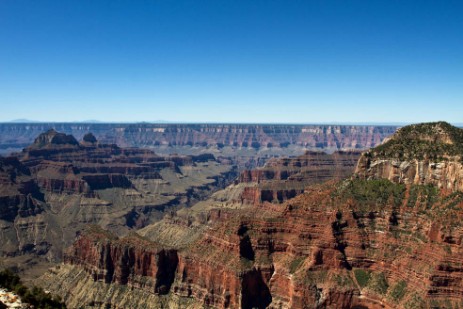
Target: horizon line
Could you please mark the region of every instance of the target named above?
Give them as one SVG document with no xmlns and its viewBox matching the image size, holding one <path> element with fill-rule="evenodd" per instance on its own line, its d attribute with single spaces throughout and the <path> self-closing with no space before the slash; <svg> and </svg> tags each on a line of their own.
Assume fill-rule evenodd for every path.
<svg viewBox="0 0 463 309">
<path fill-rule="evenodd" d="M 423 122 L 339 122 L 335 121 L 321 122 L 227 122 L 205 121 L 133 121 L 38 121 L 30 120 L 18 121 L 12 120 L 14 121 L 0 121 L 0 124 L 12 124 L 10 125 L 19 124 L 83 124 L 88 125 L 111 124 L 142 124 L 165 125 L 206 125 L 208 124 L 213 125 L 366 125 L 399 126 L 418 123 L 425 123 Z M 427 121 L 430 122 L 439 122 L 437 121 Z"/>
<path fill-rule="evenodd" d="M 236 122 L 192 121 L 191 122 L 185 121 L 167 121 L 163 120 L 153 121 L 99 121 L 95 120 L 81 121 L 43 121 L 27 120 L 17 119 L 19 120 L 4 121 L 0 121 L 0 124 L 71 124 L 100 125 L 107 124 L 125 124 L 129 125 L 134 124 L 170 125 L 296 125 L 300 126 L 307 125 L 343 125 L 347 126 L 351 125 L 368 126 L 394 126 L 394 127 L 414 124 L 438 122 L 443 121 L 447 122 L 446 120 L 410 122 L 386 122 L 388 121 L 380 122 L 336 122 L 338 121 L 328 122 Z M 451 124 L 457 126 L 463 126 L 463 123 L 455 123 L 449 122 Z"/>
</svg>

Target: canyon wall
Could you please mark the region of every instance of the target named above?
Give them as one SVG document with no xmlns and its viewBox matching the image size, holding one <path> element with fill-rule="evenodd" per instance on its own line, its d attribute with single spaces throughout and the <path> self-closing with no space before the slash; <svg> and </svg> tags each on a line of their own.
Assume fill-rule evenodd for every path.
<svg viewBox="0 0 463 309">
<path fill-rule="evenodd" d="M 92 132 L 98 140 L 105 143 L 114 144 L 125 147 L 152 147 L 163 146 L 214 147 L 218 148 L 233 147 L 257 149 L 266 148 L 285 148 L 291 146 L 298 146 L 310 149 L 317 149 L 333 151 L 343 149 L 366 149 L 376 146 L 395 131 L 396 127 L 390 126 L 333 125 L 291 125 L 239 124 L 112 124 L 98 123 L 94 124 L 72 123 L 0 123 L 0 148 L 4 152 L 21 149 L 27 146 L 41 133 L 52 128 L 57 131 L 72 135 L 80 141 L 87 132 Z"/>
<path fill-rule="evenodd" d="M 270 159 L 263 167 L 242 171 L 236 183 L 241 183 L 246 185 L 241 196 L 241 202 L 246 203 L 257 204 L 266 202 L 273 203 L 282 203 L 302 193 L 307 186 L 335 179 L 340 180 L 349 177 L 353 172 L 361 153 L 360 151 L 337 151 L 331 154 L 313 151 L 307 151 L 304 155 L 288 158 L 278 158 Z"/>
</svg>

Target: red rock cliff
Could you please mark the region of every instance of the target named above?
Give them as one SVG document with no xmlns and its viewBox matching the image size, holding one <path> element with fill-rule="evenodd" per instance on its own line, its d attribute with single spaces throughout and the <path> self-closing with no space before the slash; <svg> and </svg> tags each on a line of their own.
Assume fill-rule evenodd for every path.
<svg viewBox="0 0 463 309">
<path fill-rule="evenodd" d="M 171 299 L 177 298 L 216 308 L 449 308 L 462 307 L 463 283 L 463 252 L 461 248 L 463 237 L 463 193 L 455 188 L 440 187 L 431 180 L 417 183 L 386 177 L 381 172 L 370 178 L 361 158 L 355 177 L 350 179 L 311 186 L 304 193 L 276 207 L 257 206 L 238 209 L 223 209 L 211 211 L 207 225 L 194 232 L 193 225 L 173 227 L 175 220 L 164 223 L 175 234 L 200 233 L 185 245 L 172 249 L 179 260 L 166 259 L 165 269 L 174 270 L 173 280 L 167 295 Z M 146 253 L 140 250 L 140 240 L 120 240 L 96 236 L 87 240 L 80 238 L 69 252 L 67 261 L 74 264 L 77 269 L 85 268 L 88 274 L 99 273 L 99 267 L 105 272 L 93 278 L 102 282 L 109 270 L 113 273 L 111 281 L 123 285 L 131 284 L 130 279 L 124 280 L 113 278 L 131 278 L 126 273 L 151 278 L 159 272 L 159 267 L 154 267 L 144 275 L 139 266 Z M 436 150 L 436 158 L 442 155 L 450 162 L 456 158 L 455 149 L 444 147 Z M 143 240 L 142 248 L 149 248 L 155 255 L 162 251 L 155 244 L 158 238 L 153 234 L 151 242 Z M 60 290 L 58 281 L 46 287 L 62 293 L 73 292 Z M 408 159 L 419 159 L 420 152 L 413 152 Z M 391 148 L 379 148 L 374 150 L 386 154 Z M 65 272 L 58 277 L 68 280 Z M 161 294 L 151 287 L 152 294 Z"/>
</svg>

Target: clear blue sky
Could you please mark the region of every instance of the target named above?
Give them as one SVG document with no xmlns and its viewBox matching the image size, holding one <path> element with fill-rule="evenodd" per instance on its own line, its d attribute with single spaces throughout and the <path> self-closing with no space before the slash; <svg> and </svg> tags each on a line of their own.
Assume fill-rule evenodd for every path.
<svg viewBox="0 0 463 309">
<path fill-rule="evenodd" d="M 66 121 L 95 119 L 103 121 L 148 121 L 161 120 L 191 122 L 276 122 L 293 123 L 348 122 L 417 122 L 439 120 L 463 123 L 463 1 L 408 1 L 404 0 L 322 1 L 243 1 L 229 0 L 193 1 L 155 0 L 144 1 L 100 0 L 29 0 L 0 0 L 0 122 L 20 118 L 47 121 Z"/>
</svg>

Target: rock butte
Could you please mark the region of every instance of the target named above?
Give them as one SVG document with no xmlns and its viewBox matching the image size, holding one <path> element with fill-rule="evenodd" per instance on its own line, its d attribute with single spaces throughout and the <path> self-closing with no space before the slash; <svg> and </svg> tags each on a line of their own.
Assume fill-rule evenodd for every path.
<svg viewBox="0 0 463 309">
<path fill-rule="evenodd" d="M 189 210 L 171 214 L 162 220 L 126 237 L 119 238 L 97 227 L 88 228 L 65 253 L 64 263 L 45 274 L 37 283 L 65 298 L 71 308 L 85 304 L 93 307 L 132 308 L 381 308 L 454 308 L 463 306 L 463 267 L 462 236 L 463 195 L 461 191 L 461 130 L 444 123 L 431 123 L 402 128 L 389 141 L 362 155 L 352 177 L 308 186 L 302 194 L 288 200 L 258 199 L 240 205 L 224 200 L 225 194 L 218 192 L 212 196 L 209 206 L 199 203 Z M 303 167 L 300 159 L 271 163 L 281 167 L 275 173 L 263 169 L 241 174 L 240 181 L 223 190 L 229 194 L 237 190 L 242 193 L 246 183 L 272 181 L 288 180 L 297 173 L 283 176 L 283 166 Z"/>
</svg>

